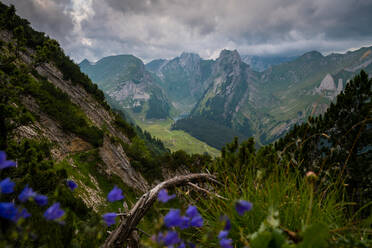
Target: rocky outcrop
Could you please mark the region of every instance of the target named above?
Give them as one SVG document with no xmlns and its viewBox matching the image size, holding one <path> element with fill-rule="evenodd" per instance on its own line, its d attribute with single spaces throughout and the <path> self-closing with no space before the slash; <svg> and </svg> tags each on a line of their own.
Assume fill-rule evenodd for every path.
<svg viewBox="0 0 372 248">
<path fill-rule="evenodd" d="M 341 78 L 339 79 L 338 80 L 337 88 L 334 80 L 332 76 L 328 73 L 321 82 L 320 86 L 315 88 L 315 92 L 320 95 L 327 97 L 331 100 L 335 99 L 335 98 L 343 89 L 343 83 Z"/>
<path fill-rule="evenodd" d="M 336 88 L 333 77 L 328 73 L 324 78 L 321 83 L 319 87 L 317 89 L 318 92 L 327 91 L 332 91 L 336 90 Z"/>
</svg>

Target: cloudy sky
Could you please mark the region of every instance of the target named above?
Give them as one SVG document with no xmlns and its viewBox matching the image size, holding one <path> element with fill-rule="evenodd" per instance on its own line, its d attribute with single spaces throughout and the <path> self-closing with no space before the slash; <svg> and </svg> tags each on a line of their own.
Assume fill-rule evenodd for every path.
<svg viewBox="0 0 372 248">
<path fill-rule="evenodd" d="M 94 61 L 105 56 L 119 54 L 132 54 L 146 61 L 156 58 L 169 58 L 177 56 L 183 51 L 199 53 L 203 58 L 215 58 L 222 49 L 236 49 L 242 54 L 265 55 L 297 55 L 312 50 L 317 50 L 325 54 L 344 51 L 372 45 L 372 0 L 0 0 L 8 4 L 14 4 L 19 15 L 29 20 L 34 28 L 58 40 L 66 52 L 78 63 L 85 58 Z"/>
</svg>

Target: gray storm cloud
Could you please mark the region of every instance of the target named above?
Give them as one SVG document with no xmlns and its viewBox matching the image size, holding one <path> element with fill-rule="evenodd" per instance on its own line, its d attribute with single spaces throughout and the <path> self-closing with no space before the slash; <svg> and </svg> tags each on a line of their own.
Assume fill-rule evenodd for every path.
<svg viewBox="0 0 372 248">
<path fill-rule="evenodd" d="M 203 57 L 215 57 L 222 48 L 237 49 L 243 54 L 267 55 L 272 54 L 289 55 L 298 54 L 311 50 L 316 50 L 326 53 L 334 51 L 341 51 L 366 45 L 372 45 L 372 30 L 369 26 L 372 22 L 372 1 L 367 0 L 242 0 L 104 0 L 6 0 L 2 2 L 15 5 L 19 14 L 29 20 L 35 28 L 46 33 L 60 41 L 62 46 L 69 55 L 77 61 L 86 58 L 93 60 L 112 54 L 133 54 L 147 61 L 156 58 L 170 58 L 178 55 L 183 51 L 197 52 Z"/>
</svg>

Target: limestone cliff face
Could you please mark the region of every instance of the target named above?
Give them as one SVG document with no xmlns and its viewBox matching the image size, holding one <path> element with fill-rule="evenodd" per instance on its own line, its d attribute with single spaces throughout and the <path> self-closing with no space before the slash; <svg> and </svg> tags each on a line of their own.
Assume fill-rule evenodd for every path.
<svg viewBox="0 0 372 248">
<path fill-rule="evenodd" d="M 331 100 L 335 99 L 338 94 L 343 90 L 343 83 L 341 78 L 338 79 L 338 83 L 336 88 L 336 84 L 332 76 L 328 73 L 321 82 L 321 83 L 318 88 L 317 86 L 314 91 L 318 94 L 328 98 Z"/>
</svg>

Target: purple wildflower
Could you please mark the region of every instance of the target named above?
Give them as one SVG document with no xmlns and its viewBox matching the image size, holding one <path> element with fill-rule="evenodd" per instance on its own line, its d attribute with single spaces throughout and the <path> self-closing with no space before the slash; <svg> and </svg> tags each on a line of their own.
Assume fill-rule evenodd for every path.
<svg viewBox="0 0 372 248">
<path fill-rule="evenodd" d="M 230 248 L 234 247 L 232 245 L 232 240 L 230 239 L 223 238 L 225 239 L 221 239 L 220 238 L 219 243 L 222 248 Z"/>
<path fill-rule="evenodd" d="M 218 239 L 221 240 L 222 239 L 226 239 L 229 233 L 228 231 L 224 230 L 220 231 L 220 232 L 218 236 Z"/>
<path fill-rule="evenodd" d="M 6 160 L 6 153 L 4 151 L 0 151 L 0 170 L 4 169 L 8 167 L 12 167 L 16 166 L 16 162 L 15 162 L 11 160 Z"/>
<path fill-rule="evenodd" d="M 17 209 L 14 203 L 6 202 L 1 202 L 0 205 L 0 217 L 10 220 L 14 220 L 17 214 Z"/>
<path fill-rule="evenodd" d="M 190 227 L 190 218 L 189 218 L 185 216 L 181 216 L 181 220 L 182 220 L 180 225 L 179 226 L 181 230 L 186 229 Z"/>
<path fill-rule="evenodd" d="M 9 177 L 5 179 L 0 182 L 0 193 L 7 194 L 9 194 L 13 192 L 14 190 L 15 183 L 11 181 L 11 180 Z"/>
<path fill-rule="evenodd" d="M 168 232 L 165 236 L 163 242 L 164 240 L 164 245 L 168 246 L 176 244 L 180 242 L 180 239 L 177 232 L 173 231 L 168 231 Z"/>
<path fill-rule="evenodd" d="M 190 222 L 190 226 L 193 227 L 202 227 L 203 225 L 203 219 L 201 215 L 196 215 L 198 216 L 193 217 Z"/>
<path fill-rule="evenodd" d="M 253 204 L 247 201 L 243 200 L 239 200 L 235 205 L 236 211 L 237 211 L 239 215 L 244 215 L 245 212 L 251 210 L 253 206 Z"/>
<path fill-rule="evenodd" d="M 159 244 L 163 243 L 164 237 L 163 233 L 159 232 L 161 233 L 159 233 L 156 235 L 155 235 L 152 237 L 153 241 L 157 242 Z"/>
<path fill-rule="evenodd" d="M 60 203 L 54 203 L 52 206 L 47 209 L 44 213 L 44 218 L 47 220 L 54 220 L 58 219 L 63 216 L 65 212 L 60 207 Z"/>
<path fill-rule="evenodd" d="M 103 215 L 103 218 L 107 226 L 110 226 L 116 223 L 116 220 L 115 220 L 117 216 L 117 214 L 115 213 L 110 212 L 112 213 L 107 213 Z"/>
<path fill-rule="evenodd" d="M 23 208 L 22 210 L 18 209 L 17 213 L 13 220 L 15 222 L 16 222 L 21 218 L 25 219 L 31 216 L 31 214 L 26 210 L 28 209 Z"/>
<path fill-rule="evenodd" d="M 203 219 L 199 212 L 198 211 L 196 206 L 194 206 L 190 205 L 186 211 L 186 217 L 187 215 L 190 219 L 190 223 L 189 223 L 191 227 L 202 227 L 203 225 Z"/>
<path fill-rule="evenodd" d="M 109 202 L 112 202 L 124 199 L 124 196 L 122 194 L 122 190 L 115 185 L 113 189 L 109 192 L 107 198 Z"/>
<path fill-rule="evenodd" d="M 186 211 L 186 216 L 190 217 L 191 218 L 196 217 L 194 216 L 200 215 L 198 211 L 196 206 L 190 205 L 189 205 L 188 209 Z"/>
<path fill-rule="evenodd" d="M 72 180 L 67 180 L 66 183 L 67 185 L 70 189 L 72 191 L 78 187 L 78 185 Z"/>
<path fill-rule="evenodd" d="M 44 195 L 39 194 L 35 196 L 34 199 L 36 203 L 40 206 L 44 206 L 47 205 L 48 201 L 48 197 Z"/>
<path fill-rule="evenodd" d="M 171 209 L 164 218 L 164 222 L 167 228 L 172 227 L 179 226 L 181 225 L 183 221 L 181 216 L 180 215 L 180 210 L 178 209 Z"/>
<path fill-rule="evenodd" d="M 172 199 L 176 197 L 176 195 L 175 194 L 169 195 L 168 194 L 168 193 L 166 189 L 161 189 L 158 194 L 158 201 L 165 203 Z"/>
<path fill-rule="evenodd" d="M 36 193 L 32 190 L 33 189 L 27 186 L 29 185 L 26 185 L 26 186 L 23 190 L 19 195 L 18 198 L 21 202 L 25 202 L 30 198 L 32 198 L 36 196 Z"/>
</svg>

